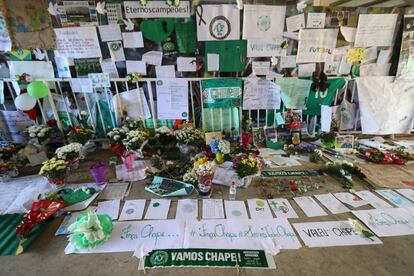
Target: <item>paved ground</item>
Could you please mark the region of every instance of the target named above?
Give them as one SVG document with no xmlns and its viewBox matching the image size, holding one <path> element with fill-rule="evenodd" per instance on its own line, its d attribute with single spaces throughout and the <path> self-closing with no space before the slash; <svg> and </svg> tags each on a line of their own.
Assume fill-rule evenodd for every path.
<svg viewBox="0 0 414 276">
<path fill-rule="evenodd" d="M 414 275 L 414 258 L 412 254 L 414 247 L 414 236 L 404 236 L 400 237 L 382 238 L 383 245 L 338 247 L 326 248 L 305 248 L 302 242 L 302 249 L 283 251 L 275 257 L 277 270 L 241 270 L 239 275 L 303 275 L 399 275 Z M 0 257 L 0 275 L 93 275 L 144 275 L 143 271 L 137 271 L 138 260 L 129 253 L 70 255 L 65 255 L 63 250 L 67 244 L 66 236 L 55 237 L 54 234 L 62 219 L 58 218 L 46 226 L 44 231 L 32 245 L 28 251 L 19 256 Z M 214 275 L 237 275 L 236 269 L 192 268 L 168 269 L 147 270 L 145 274 L 152 275 L 183 275 L 182 274 L 203 276 Z M 290 201 L 299 216 L 299 219 L 290 219 L 289 222 L 302 222 L 340 220 L 345 220 L 353 215 L 349 213 L 312 218 L 307 218 L 295 202 Z M 266 192 L 263 187 L 263 183 L 256 183 L 247 189 L 238 189 L 237 199 L 244 199 L 263 196 Z M 340 184 L 334 179 L 328 177 L 323 188 L 314 192 L 308 192 L 307 195 L 329 192 L 343 191 Z M 144 190 L 144 183 L 135 183 L 128 198 L 133 199 L 142 198 L 149 199 L 153 196 Z M 70 175 L 71 180 L 82 182 L 89 180 L 86 172 L 90 162 L 84 162 L 80 171 Z M 227 198 L 228 187 L 215 187 L 214 198 Z M 175 217 L 176 200 L 172 202 L 169 217 Z M 91 160 L 102 159 L 102 155 L 98 155 Z M 361 185 L 355 185 L 357 190 L 364 189 Z"/>
</svg>

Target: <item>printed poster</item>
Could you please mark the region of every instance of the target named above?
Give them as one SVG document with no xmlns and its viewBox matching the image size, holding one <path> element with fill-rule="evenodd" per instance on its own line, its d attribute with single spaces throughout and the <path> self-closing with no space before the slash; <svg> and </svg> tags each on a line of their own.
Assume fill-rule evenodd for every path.
<svg viewBox="0 0 414 276">
<path fill-rule="evenodd" d="M 375 46 L 379 47 L 392 46 L 395 29 L 398 17 L 398 14 L 360 14 L 358 24 L 355 40 L 355 47 L 368 47 Z"/>
<path fill-rule="evenodd" d="M 56 48 L 55 36 L 53 32 L 52 21 L 51 23 L 50 15 L 47 10 L 48 8 L 47 1 L 31 0 L 20 1 L 12 0 L 4 0 L 4 5 L 7 10 L 7 19 L 10 32 L 12 34 L 13 48 L 39 48 L 45 50 L 52 50 Z"/>
<path fill-rule="evenodd" d="M 157 86 L 157 109 L 158 119 L 188 119 L 189 114 L 188 95 L 188 81 L 180 79 L 164 79 L 162 80 L 157 80 L 156 84 Z"/>
<path fill-rule="evenodd" d="M 236 5 L 199 5 L 196 10 L 197 18 L 196 22 L 197 28 L 197 40 L 200 41 L 223 40 L 240 40 L 240 11 Z"/>
<path fill-rule="evenodd" d="M 284 23 L 286 10 L 286 6 L 260 5 L 244 5 L 243 14 L 243 39 L 250 40 L 263 39 L 264 37 L 267 39 L 276 39 L 282 37 L 283 33 Z"/>
<path fill-rule="evenodd" d="M 58 3 L 58 7 L 59 17 L 62 27 L 69 27 L 92 26 L 99 26 L 98 19 L 98 15 L 96 11 L 95 5 L 95 1 L 63 1 Z M 107 7 L 108 11 L 108 4 Z"/>
<path fill-rule="evenodd" d="M 203 98 L 203 104 L 204 108 L 228 108 L 237 107 L 241 106 L 242 86 L 242 78 L 217 78 L 215 79 L 209 79 L 201 81 L 202 94 Z"/>
<path fill-rule="evenodd" d="M 299 32 L 299 41 L 297 59 L 297 63 L 326 62 L 331 55 L 336 46 L 336 44 L 338 33 L 338 29 L 301 29 Z"/>
<path fill-rule="evenodd" d="M 99 42 L 97 34 L 95 27 L 75 27 L 71 28 L 64 28 L 54 29 L 56 36 L 57 47 L 57 51 L 59 55 L 71 58 L 87 58 L 100 57 L 102 56 Z"/>
<path fill-rule="evenodd" d="M 124 1 L 124 9 L 126 18 L 186 18 L 190 17 L 190 1 L 181 1 L 178 7 L 168 5 L 166 1 L 148 1 L 146 5 L 144 6 L 141 5 L 140 1 Z"/>
</svg>

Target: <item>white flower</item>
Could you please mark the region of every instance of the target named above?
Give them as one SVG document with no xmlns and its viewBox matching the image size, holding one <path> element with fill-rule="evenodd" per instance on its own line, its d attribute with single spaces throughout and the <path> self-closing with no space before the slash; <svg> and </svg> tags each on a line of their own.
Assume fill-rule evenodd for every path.
<svg viewBox="0 0 414 276">
<path fill-rule="evenodd" d="M 230 152 L 230 142 L 229 142 L 226 140 L 220 139 L 218 145 L 218 149 L 219 149 L 221 153 L 225 154 L 229 154 Z"/>
<path fill-rule="evenodd" d="M 37 136 L 33 133 L 30 133 L 30 137 L 33 138 Z"/>
</svg>

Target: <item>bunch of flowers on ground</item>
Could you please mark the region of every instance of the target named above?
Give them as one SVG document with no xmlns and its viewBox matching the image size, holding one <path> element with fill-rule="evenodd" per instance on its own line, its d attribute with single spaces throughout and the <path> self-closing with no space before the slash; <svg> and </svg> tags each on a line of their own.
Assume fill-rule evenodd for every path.
<svg viewBox="0 0 414 276">
<path fill-rule="evenodd" d="M 256 174 L 259 172 L 262 166 L 261 160 L 256 155 L 250 154 L 239 154 L 241 155 L 237 155 L 233 156 L 233 167 L 237 173 L 240 178 Z"/>
<path fill-rule="evenodd" d="M 220 164 L 224 162 L 224 157 L 225 155 L 230 153 L 230 142 L 226 141 L 228 140 L 218 139 L 212 139 L 209 145 L 212 153 L 216 154 L 215 155 L 216 162 Z"/>
<path fill-rule="evenodd" d="M 143 122 L 141 121 L 135 120 L 129 117 L 126 117 L 122 125 L 124 127 L 130 129 L 128 130 L 133 130 L 142 129 L 143 127 Z"/>
<path fill-rule="evenodd" d="M 197 179 L 198 181 L 197 175 L 194 169 L 195 168 L 190 168 L 183 176 L 182 180 L 187 183 L 191 184 L 195 186 L 197 183 Z"/>
<path fill-rule="evenodd" d="M 66 176 L 68 168 L 69 168 L 69 162 L 55 158 L 51 158 L 51 159 L 44 162 L 39 172 L 39 175 L 41 175 L 51 179 L 61 178 Z"/>
<path fill-rule="evenodd" d="M 16 152 L 16 147 L 13 145 L 9 144 L 0 147 L 0 159 L 4 161 L 7 160 L 9 160 Z"/>
<path fill-rule="evenodd" d="M 144 143 L 148 138 L 148 133 L 144 131 L 138 130 L 132 130 L 128 132 L 124 140 L 123 139 L 123 143 L 128 150 L 132 150 L 136 151 L 140 149 L 144 144 Z"/>
<path fill-rule="evenodd" d="M 168 127 L 167 126 L 163 126 L 158 128 L 155 130 L 155 138 L 162 144 L 168 144 L 173 143 L 175 142 L 175 138 L 174 131 Z"/>
<path fill-rule="evenodd" d="M 47 140 L 50 136 L 52 129 L 51 127 L 44 125 L 34 125 L 29 127 L 25 130 L 25 134 L 30 138 L 28 139 L 35 139 L 37 138 L 39 143 L 41 143 Z"/>
<path fill-rule="evenodd" d="M 122 145 L 123 143 L 123 139 L 125 139 L 129 130 L 127 127 L 124 126 L 120 128 L 115 128 L 108 132 L 107 136 L 109 139 L 111 145 Z"/>
<path fill-rule="evenodd" d="M 93 130 L 86 128 L 82 128 L 77 126 L 77 127 L 72 128 L 69 132 L 67 136 L 68 137 L 68 141 L 72 143 L 74 142 L 79 143 L 83 145 L 85 144 L 94 137 L 94 133 L 95 134 Z"/>
<path fill-rule="evenodd" d="M 199 130 L 192 127 L 188 127 L 175 131 L 175 136 L 178 142 L 179 143 L 198 147 L 204 145 L 205 141 L 204 140 L 204 133 Z"/>
<path fill-rule="evenodd" d="M 71 143 L 71 144 L 58 148 L 55 153 L 56 153 L 58 159 L 61 159 L 67 161 L 73 160 L 79 157 L 82 150 L 82 144 L 78 143 Z"/>
</svg>

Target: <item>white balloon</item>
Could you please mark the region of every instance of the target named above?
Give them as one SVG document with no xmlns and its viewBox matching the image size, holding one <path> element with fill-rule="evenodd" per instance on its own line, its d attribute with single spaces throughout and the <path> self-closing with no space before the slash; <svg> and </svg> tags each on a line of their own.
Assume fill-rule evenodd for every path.
<svg viewBox="0 0 414 276">
<path fill-rule="evenodd" d="M 36 99 L 35 99 L 28 94 L 26 93 L 22 94 L 21 94 L 15 98 L 15 104 L 16 108 L 21 110 L 26 111 L 32 109 L 36 104 Z"/>
</svg>

